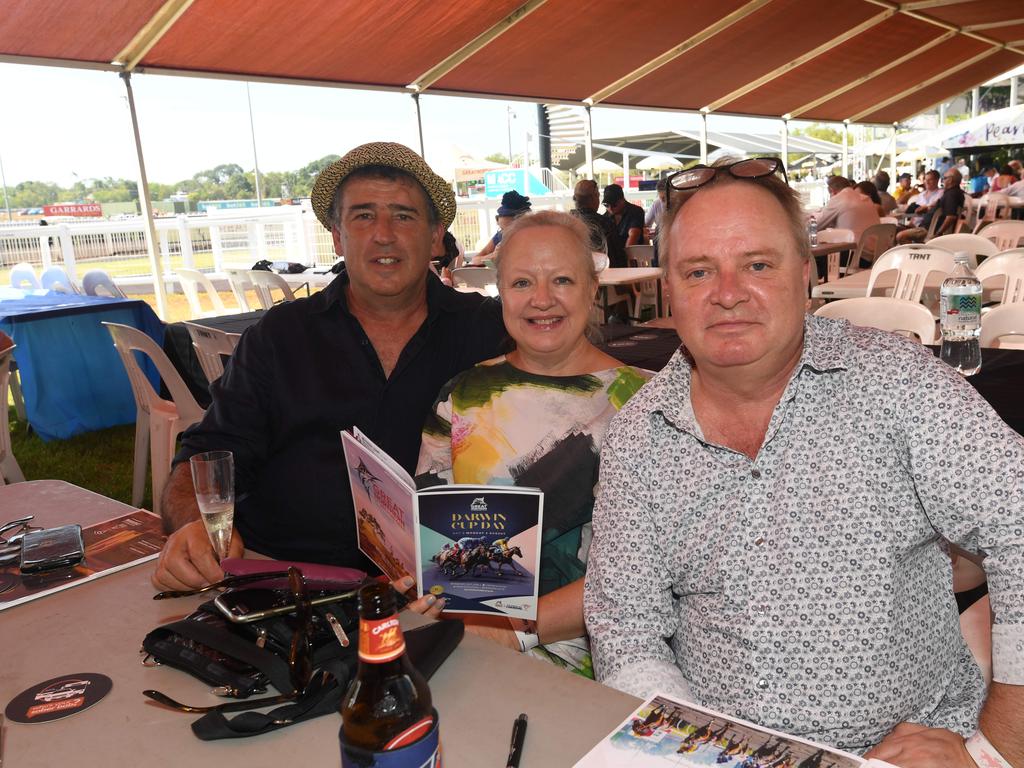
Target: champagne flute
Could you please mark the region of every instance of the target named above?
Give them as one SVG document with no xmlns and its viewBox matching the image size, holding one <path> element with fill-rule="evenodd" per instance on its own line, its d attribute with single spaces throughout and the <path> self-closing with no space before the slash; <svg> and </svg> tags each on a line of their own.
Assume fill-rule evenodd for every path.
<svg viewBox="0 0 1024 768">
<path fill-rule="evenodd" d="M 202 519 L 219 562 L 227 557 L 232 537 L 234 505 L 234 478 L 233 455 L 230 451 L 212 451 L 191 456 L 190 463 L 195 492 Z"/>
</svg>

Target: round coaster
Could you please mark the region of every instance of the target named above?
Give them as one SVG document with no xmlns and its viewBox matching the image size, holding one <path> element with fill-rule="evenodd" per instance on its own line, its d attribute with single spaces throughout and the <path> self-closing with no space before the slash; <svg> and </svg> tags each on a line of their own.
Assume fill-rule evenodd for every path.
<svg viewBox="0 0 1024 768">
<path fill-rule="evenodd" d="M 33 686 L 14 697 L 7 705 L 4 715 L 11 721 L 21 723 L 31 723 L 46 722 L 67 717 L 88 708 L 103 699 L 111 690 L 112 682 L 109 677 L 96 673 L 76 673 L 53 678 Z"/>
<path fill-rule="evenodd" d="M 19 581 L 18 577 L 10 573 L 0 573 L 0 594 L 6 592 L 14 587 Z"/>
</svg>

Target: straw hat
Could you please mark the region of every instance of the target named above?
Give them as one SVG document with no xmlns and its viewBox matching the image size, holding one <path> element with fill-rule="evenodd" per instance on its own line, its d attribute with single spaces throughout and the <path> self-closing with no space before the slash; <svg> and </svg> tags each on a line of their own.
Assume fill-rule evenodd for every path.
<svg viewBox="0 0 1024 768">
<path fill-rule="evenodd" d="M 312 207 L 319 221 L 329 230 L 333 227 L 330 217 L 331 207 L 338 187 L 350 173 L 359 168 L 374 165 L 386 166 L 407 172 L 418 181 L 436 208 L 440 219 L 446 230 L 455 219 L 456 203 L 454 192 L 448 183 L 434 172 L 419 155 L 404 145 L 391 142 L 371 142 L 353 149 L 340 159 L 325 168 L 318 176 L 311 193 Z"/>
</svg>

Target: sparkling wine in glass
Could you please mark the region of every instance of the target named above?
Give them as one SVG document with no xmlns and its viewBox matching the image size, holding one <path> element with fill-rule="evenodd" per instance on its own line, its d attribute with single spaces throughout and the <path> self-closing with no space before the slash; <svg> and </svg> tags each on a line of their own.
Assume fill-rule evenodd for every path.
<svg viewBox="0 0 1024 768">
<path fill-rule="evenodd" d="M 219 561 L 227 557 L 233 532 L 234 488 L 233 454 L 229 451 L 214 451 L 194 455 L 190 460 L 191 469 L 197 501 L 203 521 L 215 552 Z"/>
</svg>

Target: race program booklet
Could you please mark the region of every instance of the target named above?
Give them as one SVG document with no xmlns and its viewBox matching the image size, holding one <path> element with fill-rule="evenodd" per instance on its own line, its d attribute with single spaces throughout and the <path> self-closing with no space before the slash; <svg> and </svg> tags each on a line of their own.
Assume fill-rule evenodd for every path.
<svg viewBox="0 0 1024 768">
<path fill-rule="evenodd" d="M 791 768 L 894 768 L 891 764 L 877 760 L 866 760 L 855 755 L 759 726 L 753 723 L 657 694 L 640 706 L 614 731 L 575 764 L 574 768 L 659 768 L 663 766 L 677 768 L 724 766 L 735 768 L 772 768 L 784 766 Z"/>
<path fill-rule="evenodd" d="M 446 612 L 500 615 L 527 620 L 536 620 L 538 596 L 543 494 L 539 489 L 510 486 L 438 486 L 417 491 L 410 475 L 357 428 L 351 433 L 341 432 L 356 517 L 358 543 L 361 550 L 392 580 L 409 575 L 415 579 L 419 597 L 427 593 L 446 598 Z"/>
</svg>

